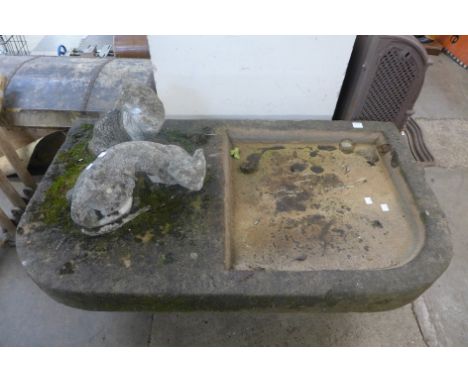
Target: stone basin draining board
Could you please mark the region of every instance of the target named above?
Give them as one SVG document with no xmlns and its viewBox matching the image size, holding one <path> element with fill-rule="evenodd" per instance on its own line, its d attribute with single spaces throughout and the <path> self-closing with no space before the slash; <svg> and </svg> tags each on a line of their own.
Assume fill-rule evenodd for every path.
<svg viewBox="0 0 468 382">
<path fill-rule="evenodd" d="M 344 153 L 338 149 L 339 145 L 332 137 L 321 143 L 314 142 L 313 131 L 296 143 L 281 142 L 281 137 L 275 137 L 275 147 L 268 143 L 234 142 L 246 160 L 231 161 L 230 172 L 233 204 L 232 209 L 232 268 L 240 270 L 281 270 L 285 271 L 371 269 L 394 267 L 404 263 L 416 255 L 424 240 L 424 231 L 409 194 L 405 203 L 393 183 L 376 144 L 357 143 L 353 153 Z M 250 173 L 251 161 L 256 161 L 256 169 Z M 365 135 L 357 133 L 356 141 Z M 346 137 L 351 138 L 355 135 L 350 132 Z M 382 211 L 382 206 L 389 207 Z"/>
<path fill-rule="evenodd" d="M 32 279 L 52 297 L 68 305 L 93 310 L 183 310 L 210 309 L 214 310 L 260 308 L 292 309 L 309 308 L 319 310 L 350 311 L 369 311 L 395 308 L 414 299 L 432 284 L 448 266 L 452 252 L 446 220 L 424 178 L 423 170 L 414 163 L 405 142 L 392 123 L 365 122 L 361 134 L 349 122 L 299 121 L 167 120 L 161 131 L 160 142 L 178 144 L 192 153 L 198 147 L 204 148 L 207 161 L 207 176 L 204 188 L 199 193 L 192 193 L 179 187 L 150 187 L 142 177 L 135 192 L 136 203 L 151 206 L 151 210 L 113 233 L 98 237 L 90 237 L 82 234 L 69 217 L 65 194 L 81 170 L 92 159 L 86 152 L 85 148 L 92 126 L 78 125 L 71 129 L 64 144 L 34 195 L 18 227 L 17 246 L 19 257 Z M 406 222 L 412 230 L 419 233 L 410 255 L 394 263 L 381 263 L 368 270 L 362 265 L 347 268 L 333 263 L 314 269 L 313 261 L 306 269 L 255 267 L 251 269 L 237 265 L 233 251 L 233 194 L 231 166 L 237 166 L 245 156 L 238 161 L 229 157 L 229 149 L 245 136 L 257 136 L 261 133 L 272 137 L 274 144 L 277 136 L 298 137 L 313 133 L 323 141 L 332 131 L 337 137 L 360 134 L 382 140 L 391 147 L 390 153 L 380 156 L 397 188 L 413 198 L 414 217 Z M 388 257 L 392 257 L 391 248 L 387 245 Z M 331 236 L 327 242 L 334 244 Z M 413 225 L 421 225 L 419 231 Z"/>
</svg>

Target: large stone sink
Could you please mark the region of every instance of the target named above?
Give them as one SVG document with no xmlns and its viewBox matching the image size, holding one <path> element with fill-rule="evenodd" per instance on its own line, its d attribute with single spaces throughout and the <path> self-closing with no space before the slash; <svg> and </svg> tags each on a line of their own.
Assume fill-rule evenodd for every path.
<svg viewBox="0 0 468 382">
<path fill-rule="evenodd" d="M 161 142 L 178 144 L 190 151 L 203 147 L 207 161 L 207 177 L 202 191 L 191 193 L 180 187 L 152 187 L 142 178 L 138 181 L 135 202 L 152 208 L 115 232 L 97 237 L 85 236 L 71 221 L 65 194 L 73 185 L 77 175 L 92 159 L 85 149 L 92 126 L 80 124 L 70 130 L 67 140 L 43 179 L 20 222 L 17 237 L 17 250 L 23 265 L 36 283 L 52 297 L 68 305 L 93 310 L 183 310 L 206 309 L 218 310 L 258 308 L 331 310 L 336 311 L 371 311 L 395 308 L 413 300 L 432 284 L 448 266 L 452 253 L 447 223 L 434 195 L 425 182 L 423 168 L 412 160 L 405 139 L 392 123 L 364 122 L 363 128 L 354 128 L 352 122 L 211 120 L 167 120 L 161 132 Z M 342 140 L 350 140 L 354 146 L 352 153 L 340 150 Z M 229 152 L 239 148 L 240 158 L 236 159 Z"/>
</svg>

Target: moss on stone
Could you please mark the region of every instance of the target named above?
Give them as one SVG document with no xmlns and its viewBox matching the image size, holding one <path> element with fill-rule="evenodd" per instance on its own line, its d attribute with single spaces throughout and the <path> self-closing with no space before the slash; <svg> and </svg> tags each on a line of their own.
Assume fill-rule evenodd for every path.
<svg viewBox="0 0 468 382">
<path fill-rule="evenodd" d="M 140 215 L 115 231 L 101 236 L 94 237 L 83 243 L 83 250 L 90 250 L 94 252 L 105 251 L 109 249 L 107 243 L 121 239 L 131 242 L 146 243 L 162 240 L 168 236 L 182 239 L 186 234 L 200 228 L 200 222 L 207 197 L 203 192 L 190 192 L 179 186 L 168 186 L 151 183 L 145 175 L 138 177 L 133 195 L 135 210 L 149 205 L 150 210 Z M 94 156 L 87 149 L 88 143 L 92 135 L 92 125 L 83 125 L 68 138 L 72 146 L 60 152 L 55 160 L 57 165 L 57 174 L 45 194 L 44 202 L 39 207 L 41 219 L 46 225 L 59 227 L 69 234 L 83 235 L 80 229 L 72 220 L 70 216 L 70 207 L 66 196 L 68 191 L 72 189 L 78 177 L 83 169 L 94 160 Z M 172 131 L 164 135 L 164 143 L 179 144 L 187 150 L 194 148 L 207 139 L 203 133 L 196 135 Z M 205 182 L 205 188 L 210 179 L 208 173 Z"/>
<path fill-rule="evenodd" d="M 128 223 L 123 227 L 116 231 L 116 234 L 123 228 L 138 236 L 150 229 L 153 233 L 152 240 L 156 240 L 168 235 L 179 236 L 183 236 L 188 226 L 194 228 L 196 219 L 200 216 L 201 208 L 201 198 L 199 193 L 189 192 L 179 186 L 167 186 L 158 184 L 156 185 L 152 184 L 142 176 L 137 182 L 134 192 L 134 203 L 140 208 L 150 205 L 150 210 L 140 215 Z"/>
<path fill-rule="evenodd" d="M 204 128 L 199 131 L 180 131 L 173 129 L 162 129 L 160 136 L 161 141 L 164 141 L 164 143 L 178 145 L 185 149 L 187 152 L 192 153 L 197 149 L 207 144 L 212 134 L 211 129 L 207 128 Z"/>
<path fill-rule="evenodd" d="M 202 206 L 202 199 L 200 194 L 197 194 L 196 196 L 191 203 L 191 207 L 196 211 L 200 211 Z"/>
<path fill-rule="evenodd" d="M 78 142 L 67 150 L 59 152 L 56 159 L 62 168 L 61 174 L 56 177 L 45 194 L 45 198 L 40 210 L 43 216 L 43 222 L 48 225 L 60 225 L 68 229 L 72 228 L 73 224 L 69 211 L 69 204 L 66 196 L 68 191 L 72 188 L 81 172 L 87 165 L 93 161 L 94 157 L 87 149 L 87 145 L 92 133 L 92 125 L 83 125 L 81 137 L 77 137 Z"/>
</svg>

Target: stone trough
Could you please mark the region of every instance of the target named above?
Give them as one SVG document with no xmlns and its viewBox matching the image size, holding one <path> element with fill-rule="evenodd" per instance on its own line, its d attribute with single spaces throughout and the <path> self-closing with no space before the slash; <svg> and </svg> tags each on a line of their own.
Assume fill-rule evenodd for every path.
<svg viewBox="0 0 468 382">
<path fill-rule="evenodd" d="M 36 283 L 53 298 L 71 306 L 93 310 L 224 310 L 265 308 L 340 311 L 372 311 L 396 308 L 413 300 L 431 285 L 448 266 L 452 253 L 447 222 L 432 192 L 425 182 L 423 169 L 414 163 L 404 139 L 392 123 L 365 122 L 362 128 L 354 128 L 352 122 L 332 121 L 166 120 L 157 142 L 180 145 L 191 154 L 198 148 L 203 148 L 207 163 L 207 173 L 202 191 L 192 192 L 179 186 L 153 185 L 142 176 L 138 179 L 133 198 L 138 207 L 150 207 L 147 211 L 114 232 L 94 237 L 84 235 L 71 219 L 66 195 L 81 171 L 93 158 L 86 150 L 94 122 L 74 126 L 29 204 L 17 230 L 17 249 L 23 265 Z"/>
</svg>

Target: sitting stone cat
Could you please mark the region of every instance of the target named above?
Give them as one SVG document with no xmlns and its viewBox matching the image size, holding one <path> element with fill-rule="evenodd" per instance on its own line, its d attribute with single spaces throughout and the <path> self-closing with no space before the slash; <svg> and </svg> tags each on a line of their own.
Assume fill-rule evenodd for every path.
<svg viewBox="0 0 468 382">
<path fill-rule="evenodd" d="M 133 140 L 136 141 L 154 141 L 164 122 L 165 116 L 164 106 L 153 89 L 148 86 L 129 83 L 122 85 L 122 92 L 113 109 L 97 122 L 94 128 L 93 135 L 88 147 L 93 154 L 97 155 L 103 151 L 119 143 Z"/>
<path fill-rule="evenodd" d="M 164 145 L 153 142 L 139 141 L 131 141 L 118 144 L 102 152 L 98 156 L 80 175 L 69 196 L 71 200 L 71 216 L 74 222 L 83 228 L 83 232 L 90 235 L 97 235 L 115 230 L 149 208 L 144 208 L 136 212 L 132 212 L 133 194 L 137 173 L 145 173 L 155 183 L 163 183 L 169 185 L 177 184 L 193 191 L 198 191 L 202 188 L 206 172 L 206 163 L 203 150 L 199 148 L 191 157 L 184 149 L 174 145 Z"/>
</svg>

